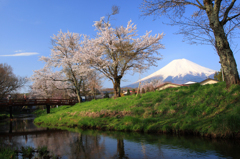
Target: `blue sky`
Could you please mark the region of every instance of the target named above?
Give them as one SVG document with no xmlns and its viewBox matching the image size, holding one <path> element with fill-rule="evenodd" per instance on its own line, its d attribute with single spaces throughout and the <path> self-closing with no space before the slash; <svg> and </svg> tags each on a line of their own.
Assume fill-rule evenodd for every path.
<svg viewBox="0 0 240 159">
<path fill-rule="evenodd" d="M 120 7 L 120 11 L 119 14 L 114 16 L 114 20 L 111 21 L 112 26 L 126 26 L 128 21 L 130 20 L 137 25 L 138 34 L 141 36 L 147 31 L 152 30 L 152 35 L 159 33 L 164 33 L 165 35 L 161 41 L 164 46 L 165 44 L 165 49 L 159 50 L 163 57 L 163 59 L 158 62 L 158 67 L 152 67 L 144 73 L 139 76 L 139 74 L 135 74 L 134 76 L 126 75 L 120 86 L 124 86 L 132 83 L 160 69 L 175 59 L 185 58 L 202 66 L 215 70 L 220 70 L 219 58 L 212 46 L 202 45 L 191 45 L 186 42 L 183 42 L 183 36 L 174 34 L 178 31 L 178 26 L 173 27 L 161 23 L 169 21 L 164 17 L 157 18 L 154 22 L 154 16 L 145 17 L 141 17 L 140 6 L 142 0 L 90 0 L 86 1 L 74 0 L 13 0 L 0 0 L 0 63 L 6 63 L 12 66 L 13 70 L 16 75 L 29 77 L 33 74 L 33 70 L 37 70 L 43 67 L 45 64 L 38 60 L 40 56 L 50 56 L 51 38 L 54 34 L 56 35 L 60 29 L 64 32 L 68 31 L 82 34 L 86 34 L 94 38 L 95 33 L 96 33 L 92 25 L 102 17 L 111 12 L 112 5 L 116 5 Z M 239 47 L 232 48 L 239 70 L 240 66 L 240 54 Z M 103 87 L 112 87 L 112 83 L 106 79 L 103 83 Z M 239 43 L 240 39 L 236 39 L 235 42 Z M 29 56 L 23 56 L 26 52 Z"/>
</svg>

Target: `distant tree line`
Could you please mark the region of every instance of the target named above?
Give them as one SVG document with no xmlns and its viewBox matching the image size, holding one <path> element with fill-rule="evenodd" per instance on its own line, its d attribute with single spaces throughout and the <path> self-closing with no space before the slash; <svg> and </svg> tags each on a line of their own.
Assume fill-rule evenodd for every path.
<svg viewBox="0 0 240 159">
<path fill-rule="evenodd" d="M 11 94 L 15 92 L 24 86 L 25 83 L 26 85 L 27 79 L 28 78 L 24 77 L 16 76 L 13 72 L 13 70 L 11 66 L 5 63 L 4 64 L 0 64 L 0 99 L 6 98 L 9 94 Z"/>
</svg>

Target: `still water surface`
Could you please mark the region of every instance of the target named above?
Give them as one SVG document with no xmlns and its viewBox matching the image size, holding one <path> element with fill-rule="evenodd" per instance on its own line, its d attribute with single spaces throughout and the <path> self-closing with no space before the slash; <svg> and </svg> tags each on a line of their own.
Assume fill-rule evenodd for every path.
<svg viewBox="0 0 240 159">
<path fill-rule="evenodd" d="M 197 137 L 175 136 L 171 135 L 151 134 L 134 133 L 106 131 L 71 129 L 65 130 L 45 128 L 38 128 L 33 124 L 34 116 L 19 116 L 19 118 L 15 118 L 13 121 L 5 120 L 0 121 L 0 139 L 4 144 L 14 146 L 14 147 L 29 146 L 36 148 L 40 146 L 47 146 L 49 151 L 63 159 L 109 159 L 162 159 L 197 159 L 195 158 L 204 159 L 240 159 L 240 145 L 239 141 L 231 140 L 223 140 L 209 139 Z"/>
</svg>

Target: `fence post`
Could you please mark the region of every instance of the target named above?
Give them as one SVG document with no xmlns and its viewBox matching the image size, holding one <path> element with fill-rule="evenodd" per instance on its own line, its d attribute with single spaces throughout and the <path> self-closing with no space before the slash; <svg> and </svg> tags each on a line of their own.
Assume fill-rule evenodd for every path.
<svg viewBox="0 0 240 159">
<path fill-rule="evenodd" d="M 9 104 L 8 102 L 9 106 L 10 116 L 11 120 L 13 118 L 12 113 L 12 102 L 10 98 L 9 100 Z"/>
<path fill-rule="evenodd" d="M 12 106 L 11 105 L 9 106 L 10 112 L 10 118 L 12 119 L 13 118 L 12 113 Z"/>
<path fill-rule="evenodd" d="M 12 120 L 10 120 L 10 126 L 9 133 L 12 133 Z"/>
<path fill-rule="evenodd" d="M 47 112 L 48 115 L 50 112 L 50 108 L 49 97 L 46 102 Z"/>
<path fill-rule="evenodd" d="M 47 114 L 51 113 L 50 112 L 50 105 L 48 104 L 46 105 L 47 109 Z"/>
</svg>

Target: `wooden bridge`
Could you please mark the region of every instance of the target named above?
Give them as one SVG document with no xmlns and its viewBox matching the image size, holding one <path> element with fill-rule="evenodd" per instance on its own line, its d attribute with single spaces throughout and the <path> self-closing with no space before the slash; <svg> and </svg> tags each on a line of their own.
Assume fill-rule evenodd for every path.
<svg viewBox="0 0 240 159">
<path fill-rule="evenodd" d="M 75 105 L 79 101 L 75 99 L 9 99 L 11 100 L 3 99 L 5 100 L 0 100 L 0 108 L 9 108 L 10 110 L 10 116 L 12 119 L 12 107 L 15 106 L 33 106 L 42 105 L 46 105 L 47 109 L 47 113 L 50 113 L 50 105 Z"/>
</svg>

